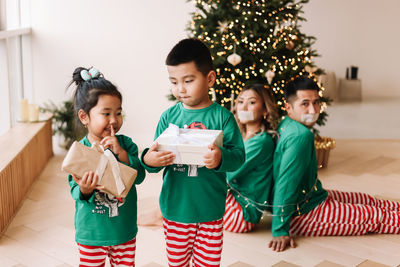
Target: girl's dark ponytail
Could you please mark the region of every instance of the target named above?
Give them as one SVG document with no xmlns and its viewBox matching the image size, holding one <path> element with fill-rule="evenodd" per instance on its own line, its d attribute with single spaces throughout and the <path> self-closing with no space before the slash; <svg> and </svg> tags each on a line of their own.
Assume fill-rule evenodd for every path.
<svg viewBox="0 0 400 267">
<path fill-rule="evenodd" d="M 75 69 L 72 76 L 72 83 L 74 83 L 78 86 L 80 86 L 84 81 L 81 75 L 81 71 L 84 70 L 88 70 L 88 69 L 81 67 L 79 67 Z"/>
</svg>

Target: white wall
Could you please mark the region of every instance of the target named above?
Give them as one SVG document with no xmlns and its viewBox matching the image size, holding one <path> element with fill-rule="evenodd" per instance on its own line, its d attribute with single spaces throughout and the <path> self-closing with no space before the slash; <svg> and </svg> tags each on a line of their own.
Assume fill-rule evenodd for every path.
<svg viewBox="0 0 400 267">
<path fill-rule="evenodd" d="M 308 19 L 303 25 L 303 31 L 318 38 L 314 47 L 321 56 L 315 59 L 316 64 L 327 70 L 333 70 L 338 78 L 345 78 L 346 66 L 355 65 L 359 67 L 359 77 L 362 81 L 362 88 L 363 98 L 400 96 L 399 62 L 400 58 L 399 48 L 400 40 L 398 15 L 400 11 L 400 0 L 385 0 L 381 1 L 371 0 L 313 0 L 304 6 L 304 17 Z"/>
<path fill-rule="evenodd" d="M 121 91 L 124 98 L 123 107 L 127 117 L 121 132 L 131 137 L 141 148 L 152 142 L 156 125 L 163 110 L 173 104 L 165 98 L 169 91 L 169 82 L 164 62 L 167 54 L 174 44 L 181 39 L 186 37 L 185 27 L 190 18 L 189 14 L 193 9 L 192 5 L 184 0 L 161 0 L 143 1 L 121 0 L 114 1 L 104 0 L 37 0 L 31 2 L 33 73 L 33 78 L 35 97 L 36 102 L 41 103 L 51 101 L 58 103 L 70 96 L 64 93 L 65 88 L 70 80 L 74 69 L 79 66 L 89 67 L 94 66 L 104 73 L 105 77 L 117 85 Z"/>
</svg>

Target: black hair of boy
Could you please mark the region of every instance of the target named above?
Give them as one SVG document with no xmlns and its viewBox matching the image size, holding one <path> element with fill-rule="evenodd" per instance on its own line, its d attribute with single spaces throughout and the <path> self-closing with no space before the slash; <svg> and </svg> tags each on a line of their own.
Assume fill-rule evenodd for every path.
<svg viewBox="0 0 400 267">
<path fill-rule="evenodd" d="M 72 76 L 73 78 L 69 85 L 75 83 L 77 87 L 74 93 L 73 101 L 75 114 L 82 109 L 85 113 L 89 114 L 89 111 L 95 106 L 96 106 L 100 95 L 109 95 L 118 97 L 122 102 L 122 95 L 118 90 L 116 86 L 102 76 L 85 81 L 80 74 L 82 70 L 90 70 L 82 67 L 77 67 L 74 71 Z"/>
<path fill-rule="evenodd" d="M 293 98 L 293 97 L 297 97 L 297 91 L 302 90 L 313 90 L 318 91 L 321 89 L 318 85 L 313 79 L 306 76 L 301 76 L 297 78 L 296 78 L 288 83 L 284 88 L 285 94 L 285 98 L 287 102 L 291 102 Z"/>
<path fill-rule="evenodd" d="M 190 38 L 182 40 L 175 45 L 169 53 L 166 59 L 166 65 L 171 66 L 176 66 L 184 63 L 188 63 L 193 61 L 197 69 L 201 73 L 206 76 L 213 68 L 213 64 L 211 54 L 208 48 L 203 42 L 198 39 L 194 38 Z"/>
</svg>

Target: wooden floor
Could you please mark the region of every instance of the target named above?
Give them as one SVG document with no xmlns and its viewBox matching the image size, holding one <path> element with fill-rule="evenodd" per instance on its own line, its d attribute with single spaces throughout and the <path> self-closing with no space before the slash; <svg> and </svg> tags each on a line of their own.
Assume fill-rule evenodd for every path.
<svg viewBox="0 0 400 267">
<path fill-rule="evenodd" d="M 51 160 L 31 190 L 14 220 L 0 240 L 0 266 L 38 266 L 42 267 L 65 266 L 77 266 L 77 251 L 74 239 L 74 229 L 73 225 L 74 203 L 70 195 L 65 173 L 60 172 L 60 165 L 63 155 L 56 155 Z M 273 252 L 267 248 L 267 242 L 271 239 L 270 222 L 267 220 L 257 226 L 256 231 L 246 234 L 224 233 L 224 247 L 222 257 L 222 266 L 238 267 L 243 266 L 333 266 L 400 266 L 400 235 L 371 235 L 356 237 L 328 237 L 300 238 L 296 240 L 298 247 L 281 253 Z M 400 200 L 400 140 L 337 140 L 337 147 L 331 153 L 328 169 L 320 170 L 319 176 L 325 188 L 366 192 L 381 197 Z M 158 227 L 138 227 L 136 266 L 167 266 L 162 229 Z M 139 201 L 139 215 L 155 208 L 157 196 L 161 186 L 161 174 L 148 175 L 144 183 L 138 187 Z"/>
</svg>

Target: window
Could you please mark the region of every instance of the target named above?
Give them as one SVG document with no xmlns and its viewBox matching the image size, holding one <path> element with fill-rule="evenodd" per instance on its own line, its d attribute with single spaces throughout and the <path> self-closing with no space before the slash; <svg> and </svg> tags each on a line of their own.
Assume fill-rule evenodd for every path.
<svg viewBox="0 0 400 267">
<path fill-rule="evenodd" d="M 26 98 L 32 101 L 33 91 L 32 87 L 31 72 L 30 34 L 31 30 L 29 26 L 29 1 L 25 0 L 0 0 L 0 136 L 4 133 L 17 122 L 18 116 L 18 104 L 21 99 Z"/>
</svg>

